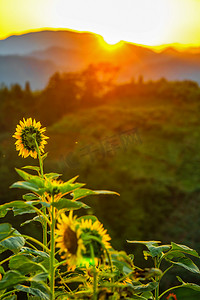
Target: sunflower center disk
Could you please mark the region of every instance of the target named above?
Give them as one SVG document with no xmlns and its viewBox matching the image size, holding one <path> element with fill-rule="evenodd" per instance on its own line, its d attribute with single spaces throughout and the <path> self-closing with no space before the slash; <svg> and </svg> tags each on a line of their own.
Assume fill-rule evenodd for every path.
<svg viewBox="0 0 200 300">
<path fill-rule="evenodd" d="M 64 234 L 63 241 L 66 248 L 70 254 L 75 255 L 77 251 L 78 245 L 78 241 L 76 233 L 68 227 L 65 231 Z"/>
<path fill-rule="evenodd" d="M 40 131 L 35 128 L 36 127 L 31 126 L 23 129 L 21 137 L 24 148 L 25 148 L 30 151 L 34 151 L 36 147 L 35 141 L 35 137 L 39 147 L 42 139 Z"/>
</svg>

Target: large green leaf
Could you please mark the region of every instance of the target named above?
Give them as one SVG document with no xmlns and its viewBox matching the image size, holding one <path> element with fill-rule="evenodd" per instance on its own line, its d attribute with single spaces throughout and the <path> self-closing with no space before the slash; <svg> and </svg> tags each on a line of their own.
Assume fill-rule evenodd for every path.
<svg viewBox="0 0 200 300">
<path fill-rule="evenodd" d="M 25 240 L 17 230 L 15 230 L 12 228 L 13 229 L 12 236 L 13 237 L 9 237 L 0 242 L 0 245 L 5 249 L 7 249 L 13 251 L 15 253 L 19 252 L 22 247 L 24 246 L 25 242 Z"/>
<path fill-rule="evenodd" d="M 169 261 L 173 264 L 180 266 L 194 273 L 198 273 L 199 275 L 200 271 L 198 267 L 197 267 L 191 259 L 187 257 L 183 254 L 183 256 L 182 257 L 178 257 L 177 260 L 169 260 L 168 258 L 168 262 Z"/>
<path fill-rule="evenodd" d="M 26 274 L 34 273 L 38 271 L 44 272 L 44 267 L 30 259 L 25 255 L 20 253 L 20 254 L 15 256 L 10 259 L 9 264 L 10 269 L 12 269 L 18 271 L 23 275 L 28 275 Z"/>
<path fill-rule="evenodd" d="M 147 292 L 152 291 L 156 289 L 158 285 L 158 282 L 149 282 L 151 283 L 143 284 L 135 285 L 134 288 L 135 291 L 138 292 Z"/>
<path fill-rule="evenodd" d="M 15 188 L 26 189 L 30 190 L 34 192 L 38 192 L 39 190 L 37 185 L 33 183 L 24 181 L 19 181 L 14 183 L 9 187 L 11 188 Z"/>
<path fill-rule="evenodd" d="M 19 207 L 17 208 L 13 207 L 13 209 L 12 209 L 15 217 L 17 215 L 27 214 L 31 214 L 35 213 L 35 211 L 33 207 L 29 206 L 25 207 Z"/>
<path fill-rule="evenodd" d="M 127 300 L 132 300 L 130 299 L 139 300 L 146 300 L 149 298 L 144 297 L 141 295 L 132 295 L 131 298 L 127 297 L 129 298 L 126 297 Z"/>
<path fill-rule="evenodd" d="M 98 190 L 94 191 L 89 189 L 81 188 L 83 189 L 78 189 L 74 191 L 73 191 L 72 195 L 74 200 L 77 200 L 82 198 L 85 197 L 92 195 L 108 194 L 112 194 L 119 195 L 118 193 L 110 191 L 104 190 Z"/>
<path fill-rule="evenodd" d="M 154 297 L 152 293 L 150 292 L 146 292 L 142 293 L 141 297 L 142 296 L 146 299 L 148 300 L 153 299 L 154 299 Z"/>
<path fill-rule="evenodd" d="M 6 215 L 6 214 L 9 210 L 13 210 L 14 214 L 16 215 L 26 213 L 34 213 L 35 211 L 31 205 L 34 204 L 38 204 L 38 202 L 26 202 L 19 200 L 17 201 L 13 201 L 0 206 L 0 215 Z"/>
<path fill-rule="evenodd" d="M 33 170 L 39 172 L 40 171 L 40 167 L 36 166 L 26 166 L 22 167 L 24 169 L 28 169 Z"/>
<path fill-rule="evenodd" d="M 32 281 L 41 282 L 39 281 L 44 281 L 48 278 L 49 274 L 45 272 L 37 274 L 30 279 Z"/>
<path fill-rule="evenodd" d="M 66 182 L 59 186 L 60 191 L 63 195 L 66 194 L 71 193 L 71 192 L 84 186 L 86 184 L 80 183 L 74 183 Z"/>
<path fill-rule="evenodd" d="M 30 181 L 28 180 L 32 178 L 34 176 L 22 170 L 15 168 L 16 172 L 26 181 Z"/>
<path fill-rule="evenodd" d="M 184 245 L 178 244 L 172 242 L 171 244 L 172 246 L 171 251 L 178 251 L 194 256 L 200 258 L 199 254 L 195 251 L 197 250 L 194 250 Z"/>
<path fill-rule="evenodd" d="M 20 227 L 21 225 L 21 227 L 28 224 L 32 222 L 41 222 L 39 223 L 43 224 L 43 217 L 41 216 L 35 216 L 34 218 L 24 221 L 26 222 L 21 223 Z"/>
<path fill-rule="evenodd" d="M 19 291 L 25 292 L 26 293 L 31 294 L 38 297 L 40 298 L 38 299 L 49 300 L 50 298 L 48 293 L 45 293 L 41 291 L 37 288 L 35 288 L 23 285 L 17 285 L 16 288 Z"/>
<path fill-rule="evenodd" d="M 2 223 L 4 224 L 0 224 L 0 241 L 1 241 L 7 238 L 11 235 L 13 231 L 12 226 L 8 223 Z"/>
<path fill-rule="evenodd" d="M 28 193 L 22 196 L 23 199 L 28 201 L 42 199 L 33 193 Z"/>
<path fill-rule="evenodd" d="M 160 255 L 163 252 L 168 251 L 171 247 L 168 245 L 157 246 L 149 244 L 148 243 L 147 248 L 148 248 L 150 253 L 153 258 Z"/>
<path fill-rule="evenodd" d="M 163 252 L 167 251 L 172 247 L 169 245 L 162 245 L 160 246 L 157 244 L 161 242 L 159 241 L 131 241 L 127 240 L 128 243 L 141 244 L 145 245 L 148 248 L 149 252 L 144 252 L 145 257 L 150 256 L 154 258 L 154 257 L 158 256 Z"/>
<path fill-rule="evenodd" d="M 4 274 L 5 272 L 3 267 L 1 265 L 0 267 L 0 274 Z"/>
<path fill-rule="evenodd" d="M 37 250 L 32 249 L 28 247 L 22 247 L 24 248 L 20 251 L 23 253 L 32 254 L 36 256 L 38 256 L 42 258 L 49 258 L 49 255 L 45 252 Z"/>
<path fill-rule="evenodd" d="M 17 300 L 17 295 L 13 294 L 15 295 L 12 294 L 8 296 L 3 298 L 5 300 Z"/>
<path fill-rule="evenodd" d="M 90 207 L 85 204 L 81 202 L 77 201 L 73 201 L 68 199 L 63 198 L 59 200 L 59 201 L 51 203 L 51 205 L 55 207 L 59 210 L 64 209 L 70 210 L 74 210 L 79 209 L 83 207 L 84 208 L 88 208 Z"/>
<path fill-rule="evenodd" d="M 62 177 L 62 174 L 54 173 L 46 173 L 45 176 L 47 179 L 56 179 L 60 177 L 61 175 Z"/>
<path fill-rule="evenodd" d="M 0 290 L 1 290 L 13 287 L 14 286 L 17 284 L 24 282 L 26 279 L 27 278 L 20 273 L 16 271 L 11 270 L 11 271 L 6 272 L 6 273 L 0 281 Z"/>
</svg>

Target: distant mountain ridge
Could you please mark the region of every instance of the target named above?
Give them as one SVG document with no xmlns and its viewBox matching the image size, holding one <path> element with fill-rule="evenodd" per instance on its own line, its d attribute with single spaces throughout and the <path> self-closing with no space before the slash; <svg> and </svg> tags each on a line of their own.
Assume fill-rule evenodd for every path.
<svg viewBox="0 0 200 300">
<path fill-rule="evenodd" d="M 33 89 L 43 89 L 47 83 L 50 76 L 57 71 L 64 72 L 79 71 L 87 67 L 88 64 L 95 64 L 101 62 L 108 62 L 120 67 L 118 81 L 126 81 L 133 77 L 136 78 L 141 75 L 147 80 L 154 80 L 163 77 L 169 80 L 183 80 L 185 79 L 197 81 L 200 85 L 200 49 L 189 49 L 180 52 L 170 47 L 159 53 L 155 52 L 151 49 L 124 42 L 122 45 L 114 50 L 109 50 L 100 43 L 100 36 L 90 33 L 85 32 L 83 33 L 67 31 L 41 31 L 15 36 L 11 36 L 4 40 L 0 40 L 0 82 L 9 85 L 13 83 L 18 83 L 23 86 L 27 80 Z"/>
</svg>

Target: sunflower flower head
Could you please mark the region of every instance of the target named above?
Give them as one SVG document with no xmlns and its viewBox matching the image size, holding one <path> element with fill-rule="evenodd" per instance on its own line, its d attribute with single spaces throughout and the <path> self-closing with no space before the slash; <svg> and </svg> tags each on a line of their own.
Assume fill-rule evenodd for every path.
<svg viewBox="0 0 200 300">
<path fill-rule="evenodd" d="M 85 219 L 87 220 L 82 219 L 80 224 L 81 236 L 83 238 L 85 249 L 85 253 L 82 253 L 83 257 L 83 264 L 85 260 L 86 265 L 87 264 L 92 264 L 92 258 L 91 247 L 92 245 L 94 256 L 94 262 L 96 266 L 100 260 L 101 261 L 102 261 L 105 255 L 105 249 L 111 248 L 110 242 L 109 242 L 111 239 L 109 235 L 107 234 L 107 230 L 104 229 L 103 226 L 98 220 L 94 222 L 93 223 L 91 219 Z"/>
<path fill-rule="evenodd" d="M 20 155 L 25 158 L 29 156 L 29 155 L 34 158 L 37 158 L 37 153 L 36 142 L 37 142 L 40 152 L 43 153 L 44 151 L 44 146 L 47 142 L 45 140 L 49 138 L 43 134 L 46 130 L 46 128 L 41 128 L 41 123 L 36 121 L 29 117 L 26 121 L 23 117 L 23 121 L 20 121 L 16 128 L 16 132 L 14 133 L 13 137 L 17 139 L 16 143 L 15 141 L 16 146 L 16 150 L 19 151 L 19 157 Z"/>
<path fill-rule="evenodd" d="M 72 213 L 68 217 L 63 213 L 58 219 L 57 227 L 56 232 L 57 236 L 56 241 L 56 247 L 61 249 L 60 250 L 61 258 L 65 258 L 69 268 L 70 269 L 74 270 L 75 269 L 77 265 L 79 265 L 82 257 L 82 253 L 86 250 L 85 249 L 83 242 L 81 238 L 81 232 L 79 228 L 79 225 L 76 219 L 76 217 L 72 217 Z"/>
<path fill-rule="evenodd" d="M 51 195 L 54 196 L 54 201 L 58 201 L 62 196 L 62 193 L 60 189 L 62 186 L 64 182 L 62 180 L 54 179 L 48 179 L 47 177 L 46 182 L 46 187 L 47 195 L 46 195 L 49 202 L 51 202 L 52 201 L 48 199 L 51 199 Z"/>
</svg>

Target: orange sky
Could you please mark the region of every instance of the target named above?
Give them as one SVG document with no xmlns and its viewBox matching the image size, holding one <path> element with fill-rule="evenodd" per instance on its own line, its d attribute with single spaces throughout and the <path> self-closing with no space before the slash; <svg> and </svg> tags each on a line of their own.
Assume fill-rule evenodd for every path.
<svg viewBox="0 0 200 300">
<path fill-rule="evenodd" d="M 16 0 L 0 0 L 0 39 L 3 39 L 13 34 L 18 34 L 31 31 L 35 31 L 50 28 L 70 29 L 81 31 L 90 31 L 102 35 L 107 42 L 114 43 L 123 40 L 134 43 L 153 46 L 164 44 L 178 43 L 193 46 L 200 46 L 200 0 L 99 0 Z"/>
</svg>

